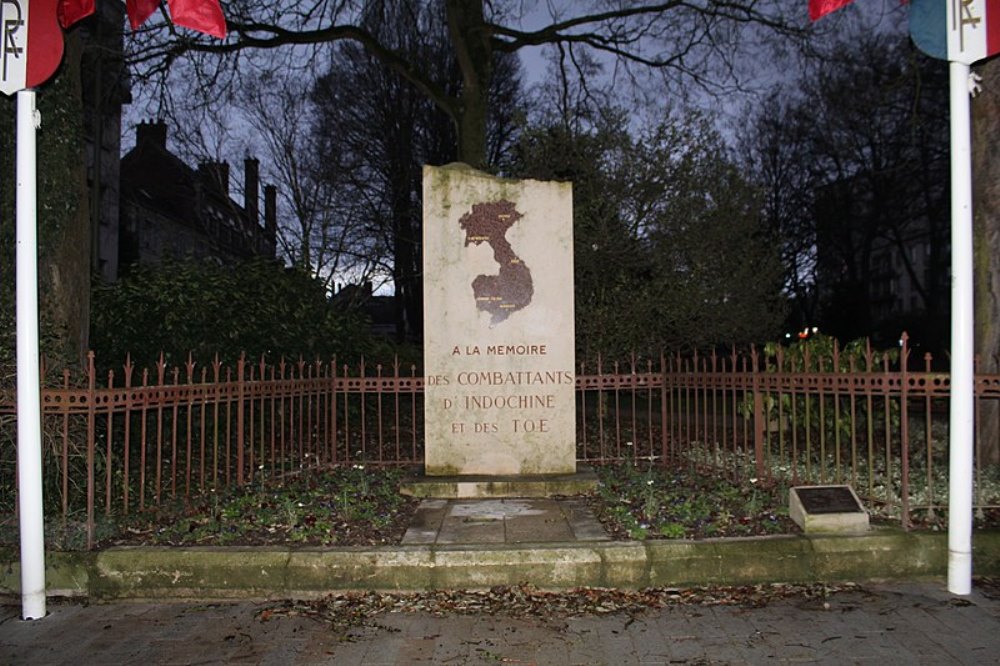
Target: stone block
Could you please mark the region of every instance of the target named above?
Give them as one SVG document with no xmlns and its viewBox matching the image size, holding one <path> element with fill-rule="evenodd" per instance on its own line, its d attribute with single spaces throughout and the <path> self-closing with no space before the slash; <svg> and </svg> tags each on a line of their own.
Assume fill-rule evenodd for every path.
<svg viewBox="0 0 1000 666">
<path fill-rule="evenodd" d="M 808 534 L 830 533 L 845 534 L 859 534 L 869 531 L 869 517 L 857 495 L 849 485 L 825 485 L 823 486 L 800 486 L 791 488 L 789 499 L 789 514 L 792 520 Z"/>
<path fill-rule="evenodd" d="M 367 590 L 415 591 L 431 588 L 433 583 L 434 555 L 429 547 L 403 547 L 399 548 L 359 549 L 336 549 L 296 550 L 289 554 L 287 570 L 287 590 L 295 596 L 321 595 L 332 591 Z"/>
<path fill-rule="evenodd" d="M 466 499 L 513 498 L 538 498 L 586 494 L 597 489 L 597 476 L 590 469 L 582 469 L 572 474 L 509 476 L 468 475 L 464 476 L 429 476 L 408 478 L 403 481 L 400 492 L 405 495 L 424 498 Z"/>
<path fill-rule="evenodd" d="M 512 547 L 500 547 L 488 550 L 468 547 L 438 548 L 435 552 L 434 587 L 440 589 L 485 588 L 499 585 L 515 585 L 525 582 L 544 588 L 569 588 L 588 585 L 601 578 L 603 564 L 600 556 L 594 549 L 575 547 L 549 547 L 540 546 L 532 548 Z"/>
<path fill-rule="evenodd" d="M 97 553 L 90 580 L 92 595 L 101 598 L 215 598 L 255 596 L 266 596 L 285 589 L 285 572 L 289 550 L 282 548 L 190 548 L 120 547 Z"/>
<path fill-rule="evenodd" d="M 425 407 L 425 471 L 428 476 L 492 475 L 503 476 L 570 474 L 576 470 L 575 376 L 572 191 L 569 183 L 500 179 L 459 164 L 425 168 L 423 176 L 423 248 Z M 479 485 L 449 497 L 471 497 L 467 492 L 527 492 L 484 488 Z"/>
</svg>

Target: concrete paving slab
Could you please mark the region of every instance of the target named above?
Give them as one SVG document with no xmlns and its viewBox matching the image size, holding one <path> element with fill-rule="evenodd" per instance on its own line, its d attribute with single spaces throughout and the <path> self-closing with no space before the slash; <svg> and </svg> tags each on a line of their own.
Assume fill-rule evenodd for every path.
<svg viewBox="0 0 1000 666">
<path fill-rule="evenodd" d="M 576 541 L 608 541 L 612 538 L 597 519 L 588 503 L 584 500 L 579 498 L 567 498 L 559 500 L 559 507 L 568 522 Z"/>
<path fill-rule="evenodd" d="M 403 545 L 420 545 L 433 544 L 436 540 L 449 505 L 448 501 L 439 499 L 426 499 L 421 502 L 419 509 L 413 516 L 402 541 Z"/>
<path fill-rule="evenodd" d="M 579 541 L 606 541 L 611 539 L 584 500 L 579 499 L 527 498 L 444 500 L 434 499 L 422 501 L 403 540 L 403 545 L 458 544 L 478 544 L 569 543 Z"/>
<path fill-rule="evenodd" d="M 531 543 L 548 542 L 555 543 L 574 541 L 574 534 L 568 522 L 562 514 L 556 510 L 537 515 L 525 515 L 505 520 L 506 538 L 506 543 Z"/>
</svg>

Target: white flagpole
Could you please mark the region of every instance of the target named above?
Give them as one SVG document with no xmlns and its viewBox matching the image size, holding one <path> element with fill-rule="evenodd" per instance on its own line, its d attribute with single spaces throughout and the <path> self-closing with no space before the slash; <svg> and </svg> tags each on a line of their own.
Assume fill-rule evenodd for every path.
<svg viewBox="0 0 1000 666">
<path fill-rule="evenodd" d="M 41 422 L 40 395 L 38 314 L 36 174 L 36 130 L 39 122 L 34 89 L 17 91 L 16 100 L 16 333 L 18 465 L 18 502 L 20 534 L 22 617 L 26 620 L 42 618 L 46 615 L 44 529 L 42 487 Z"/>
<path fill-rule="evenodd" d="M 974 422 L 973 242 L 971 140 L 969 73 L 969 64 L 950 61 L 951 220 L 951 351 L 949 461 L 948 554 L 948 591 L 962 595 L 971 594 L 972 560 L 972 505 Z"/>
</svg>

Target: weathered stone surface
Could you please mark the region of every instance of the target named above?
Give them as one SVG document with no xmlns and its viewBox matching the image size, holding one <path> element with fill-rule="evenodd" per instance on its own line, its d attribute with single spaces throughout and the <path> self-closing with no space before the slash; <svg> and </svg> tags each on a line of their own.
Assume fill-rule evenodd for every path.
<svg viewBox="0 0 1000 666">
<path fill-rule="evenodd" d="M 601 580 L 603 569 L 601 557 L 594 549 L 569 546 L 540 546 L 529 548 L 501 547 L 489 550 L 479 548 L 459 547 L 438 550 L 435 554 L 435 586 L 440 589 L 491 587 L 497 585 L 515 585 L 528 581 L 541 588 L 565 588 L 589 585 L 586 581 Z"/>
<path fill-rule="evenodd" d="M 753 538 L 728 538 L 715 540 L 715 550 L 720 562 L 719 582 L 726 584 L 737 584 L 770 582 L 774 581 L 791 582 L 809 581 L 814 579 L 812 568 L 810 545 L 801 538 L 784 536 Z"/>
<path fill-rule="evenodd" d="M 461 499 L 488 498 L 534 498 L 581 495 L 596 490 L 598 483 L 596 475 L 591 471 L 582 469 L 574 474 L 519 476 L 432 476 L 408 479 L 401 484 L 401 493 L 410 496 L 428 498 Z"/>
<path fill-rule="evenodd" d="M 543 588 L 672 586 L 777 582 L 901 580 L 928 577 L 943 578 L 947 570 L 947 534 L 908 532 L 895 529 L 879 529 L 862 536 L 799 536 L 717 540 L 538 544 L 534 545 L 438 545 L 370 549 L 118 548 L 94 554 L 58 553 L 48 558 L 49 592 L 100 599 L 195 599 L 312 597 L 343 590 L 410 590 L 474 588 L 529 583 Z M 973 570 L 982 577 L 1000 575 L 1000 532 L 976 532 Z M 18 563 L 10 560 L 1 567 L 0 592 L 12 594 L 19 592 Z"/>
<path fill-rule="evenodd" d="M 828 485 L 824 486 L 802 486 L 790 488 L 789 499 L 789 517 L 808 534 L 857 534 L 869 531 L 869 517 L 853 489 L 846 485 Z"/>
<path fill-rule="evenodd" d="M 424 168 L 424 312 L 426 473 L 431 476 L 566 474 L 575 471 L 575 360 L 571 185 L 564 183 L 499 179 L 461 165 Z"/>
<path fill-rule="evenodd" d="M 47 594 L 53 596 L 70 597 L 87 595 L 90 587 L 90 577 L 94 561 L 94 553 L 82 552 L 47 552 L 46 557 L 46 565 L 45 574 Z M 16 559 L 19 552 L 11 551 L 5 554 L 12 559 L 0 562 L 0 593 L 13 593 L 20 590 L 20 579 L 21 573 L 20 562 Z"/>
<path fill-rule="evenodd" d="M 396 591 L 429 589 L 433 587 L 434 555 L 431 549 L 424 547 L 402 547 L 397 549 L 382 549 L 370 550 L 356 549 L 310 550 L 293 551 L 289 557 L 287 574 L 288 592 L 295 596 L 326 593 L 333 590 L 392 590 Z"/>
<path fill-rule="evenodd" d="M 714 542 L 700 542 L 667 540 L 646 542 L 646 555 L 648 559 L 649 585 L 660 586 L 679 584 L 693 584 L 697 581 L 704 581 L 704 584 L 716 584 L 722 580 L 723 564 Z"/>
<path fill-rule="evenodd" d="M 89 579 L 91 595 L 101 598 L 181 598 L 263 596 L 286 587 L 285 574 L 289 552 L 282 548 L 258 548 L 238 549 L 216 548 L 157 548 L 123 547 L 110 549 L 97 554 Z"/>
<path fill-rule="evenodd" d="M 947 535 L 942 533 L 908 533 L 897 529 L 883 528 L 859 537 L 844 535 L 827 535 L 807 536 L 813 552 L 811 559 L 815 580 L 861 580 L 873 578 L 899 578 L 942 575 L 947 571 Z"/>
</svg>

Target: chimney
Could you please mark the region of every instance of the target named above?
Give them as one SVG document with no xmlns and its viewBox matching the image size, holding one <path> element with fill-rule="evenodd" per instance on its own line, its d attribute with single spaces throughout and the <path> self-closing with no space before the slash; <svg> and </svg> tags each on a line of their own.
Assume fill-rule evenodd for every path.
<svg viewBox="0 0 1000 666">
<path fill-rule="evenodd" d="M 229 196 L 229 162 L 207 161 L 199 164 L 198 171 L 198 175 L 203 182 L 215 188 L 225 195 Z"/>
<path fill-rule="evenodd" d="M 259 205 L 259 161 L 252 158 L 246 158 L 244 162 L 244 175 L 245 179 L 244 196 L 244 208 L 250 223 L 254 228 L 259 227 L 260 222 Z"/>
<path fill-rule="evenodd" d="M 138 146 L 147 143 L 166 150 L 167 127 L 166 123 L 161 120 L 159 121 L 141 122 L 136 128 L 136 145 Z"/>
<path fill-rule="evenodd" d="M 275 185 L 268 185 L 264 187 L 264 210 L 265 228 L 266 236 L 272 241 L 276 238 L 277 222 L 276 200 L 277 194 Z"/>
</svg>

